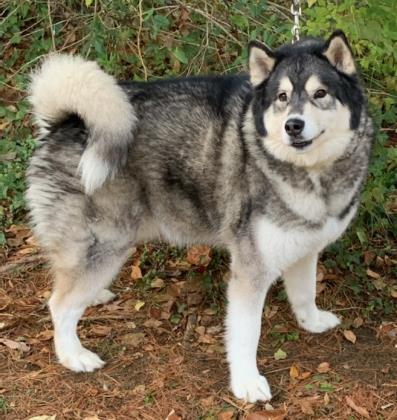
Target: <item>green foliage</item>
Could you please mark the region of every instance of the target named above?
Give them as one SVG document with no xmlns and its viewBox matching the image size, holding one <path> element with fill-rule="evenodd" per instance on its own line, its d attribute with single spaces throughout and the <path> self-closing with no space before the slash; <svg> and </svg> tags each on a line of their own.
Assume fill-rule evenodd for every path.
<svg viewBox="0 0 397 420">
<path fill-rule="evenodd" d="M 246 43 L 251 39 L 261 40 L 271 47 L 290 41 L 291 17 L 289 11 L 290 1 L 273 2 L 241 0 L 235 2 L 191 0 L 185 2 L 158 0 L 140 2 L 124 0 L 107 1 L 77 0 L 51 2 L 11 0 L 5 3 L 0 24 L 0 83 L 3 101 L 0 105 L 0 224 L 3 229 L 25 217 L 23 194 L 25 189 L 24 172 L 28 159 L 34 148 L 27 103 L 24 99 L 29 73 L 37 64 L 42 56 L 52 50 L 72 52 L 97 60 L 104 69 L 122 79 L 141 80 L 178 75 L 219 72 L 224 73 L 242 71 L 247 59 Z M 323 0 L 311 0 L 303 3 L 302 34 L 327 36 L 336 28 L 344 29 L 350 41 L 367 87 L 377 132 L 368 182 L 363 193 L 361 210 L 348 234 L 330 248 L 326 255 L 326 262 L 335 264 L 354 273 L 356 280 L 351 283 L 352 290 L 358 290 L 359 280 L 366 278 L 362 268 L 362 252 L 372 248 L 378 253 L 391 253 L 395 247 L 397 229 L 396 206 L 397 164 L 396 133 L 397 107 L 397 20 L 397 3 L 393 0 L 372 1 L 366 0 L 346 0 L 335 2 Z M 164 258 L 161 252 L 149 258 L 156 264 L 155 271 L 161 270 Z M 0 234 L 0 244 L 4 243 L 4 234 Z M 374 300 L 373 309 L 378 306 Z"/>
</svg>

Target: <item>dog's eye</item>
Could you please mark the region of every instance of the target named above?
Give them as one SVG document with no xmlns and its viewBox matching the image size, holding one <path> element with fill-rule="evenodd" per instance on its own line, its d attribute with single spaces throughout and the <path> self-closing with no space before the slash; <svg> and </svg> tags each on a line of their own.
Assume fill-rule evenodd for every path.
<svg viewBox="0 0 397 420">
<path fill-rule="evenodd" d="M 326 90 L 322 89 L 318 89 L 314 94 L 314 99 L 317 99 L 324 98 L 327 94 Z"/>
<path fill-rule="evenodd" d="M 280 93 L 278 96 L 278 100 L 281 102 L 286 102 L 287 100 L 287 94 L 284 92 Z"/>
</svg>

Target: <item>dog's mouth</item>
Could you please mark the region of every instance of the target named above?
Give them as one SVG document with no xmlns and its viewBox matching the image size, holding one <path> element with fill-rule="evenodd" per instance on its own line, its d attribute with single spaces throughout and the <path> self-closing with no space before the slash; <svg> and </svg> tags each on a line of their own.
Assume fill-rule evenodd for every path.
<svg viewBox="0 0 397 420">
<path fill-rule="evenodd" d="M 293 147 L 299 150 L 303 150 L 307 148 L 317 139 L 326 131 L 324 130 L 322 130 L 319 134 L 311 139 L 307 140 L 305 140 L 301 138 L 293 138 L 290 144 Z"/>
</svg>

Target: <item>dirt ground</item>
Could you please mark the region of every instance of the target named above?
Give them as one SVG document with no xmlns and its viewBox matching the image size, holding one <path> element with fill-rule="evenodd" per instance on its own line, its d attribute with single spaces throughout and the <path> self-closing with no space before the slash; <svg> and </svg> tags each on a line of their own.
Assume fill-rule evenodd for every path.
<svg viewBox="0 0 397 420">
<path fill-rule="evenodd" d="M 299 329 L 286 302 L 280 285 L 274 286 L 267 301 L 258 356 L 260 369 L 268 378 L 274 397 L 269 404 L 247 404 L 235 399 L 228 389 L 228 373 L 223 344 L 224 288 L 227 278 L 227 263 L 221 259 L 211 266 L 216 256 L 204 248 L 178 254 L 168 248 L 155 245 L 138 249 L 111 288 L 117 295 L 115 300 L 105 305 L 88 308 L 79 327 L 79 333 L 85 345 L 99 354 L 106 362 L 106 366 L 98 372 L 83 374 L 72 373 L 56 363 L 52 342 L 52 327 L 46 303 L 50 293 L 51 277 L 45 262 L 26 228 L 20 227 L 14 238 L 22 238 L 15 250 L 3 256 L 3 267 L 0 272 L 0 417 L 7 419 L 61 419 L 107 420 L 112 419 L 214 419 L 218 420 L 243 419 L 251 420 L 282 419 L 397 419 L 397 324 L 379 319 L 362 319 L 357 313 L 354 300 L 337 293 L 339 280 L 320 266 L 319 274 L 319 306 L 332 309 L 344 319 L 341 328 L 325 334 L 313 335 Z M 149 271 L 154 264 L 157 271 Z"/>
</svg>

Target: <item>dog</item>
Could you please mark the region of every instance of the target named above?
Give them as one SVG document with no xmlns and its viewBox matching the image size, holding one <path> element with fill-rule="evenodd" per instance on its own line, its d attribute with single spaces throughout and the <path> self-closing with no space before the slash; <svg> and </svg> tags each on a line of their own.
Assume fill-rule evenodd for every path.
<svg viewBox="0 0 397 420">
<path fill-rule="evenodd" d="M 226 343 L 231 389 L 236 397 L 250 402 L 271 400 L 271 392 L 266 378 L 258 372 L 256 358 L 264 300 L 269 287 L 279 277 L 283 278 L 288 298 L 299 325 L 309 332 L 320 333 L 336 326 L 340 321 L 335 315 L 316 307 L 316 267 L 319 253 L 345 231 L 357 211 L 360 193 L 367 173 L 373 137 L 373 130 L 352 52 L 343 31 L 336 31 L 327 40 L 308 38 L 272 51 L 258 41 L 249 43 L 249 70 L 247 74 L 192 77 L 143 82 L 119 82 L 101 70 L 97 64 L 77 56 L 51 55 L 31 77 L 30 100 L 41 134 L 27 173 L 27 200 L 36 236 L 49 258 L 55 276 L 54 289 L 48 304 L 53 318 L 56 356 L 62 365 L 76 372 L 89 372 L 102 367 L 104 362 L 80 343 L 76 330 L 79 319 L 88 305 L 107 302 L 114 296 L 108 288 L 135 244 L 160 239 L 179 245 L 203 243 L 228 249 L 231 256 L 231 276 L 227 290 Z"/>
</svg>

